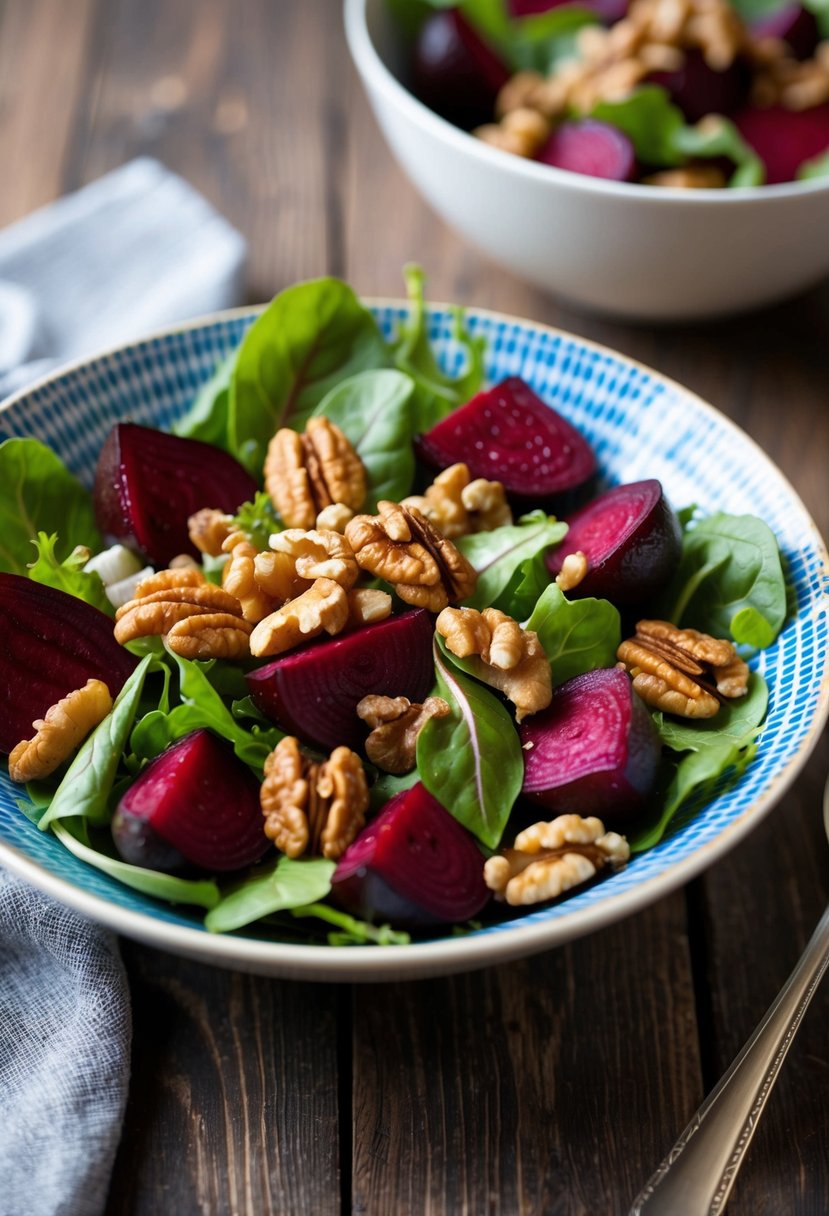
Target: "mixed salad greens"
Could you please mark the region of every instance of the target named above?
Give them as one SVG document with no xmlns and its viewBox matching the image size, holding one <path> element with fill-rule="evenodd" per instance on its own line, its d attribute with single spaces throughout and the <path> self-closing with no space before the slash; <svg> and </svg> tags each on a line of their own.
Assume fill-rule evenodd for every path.
<svg viewBox="0 0 829 1216">
<path fill-rule="evenodd" d="M 444 855 L 456 847 L 440 816 L 451 818 L 478 868 L 505 843 L 505 832 L 539 819 L 539 807 L 562 809 L 551 793 L 528 803 L 526 777 L 537 732 L 563 693 L 591 674 L 622 686 L 634 719 L 643 707 L 617 669 L 618 646 L 641 614 L 729 639 L 747 656 L 774 642 L 787 616 L 786 586 L 776 540 L 761 519 L 688 509 L 675 517 L 655 481 L 621 489 L 624 511 L 646 517 L 650 552 L 663 533 L 677 539 L 657 593 L 652 568 L 643 575 L 646 603 L 636 596 L 635 528 L 625 519 L 614 544 L 627 558 L 592 562 L 586 582 L 604 578 L 611 598 L 570 588 L 552 573 L 567 550 L 568 525 L 522 493 L 511 495 L 518 517 L 513 522 L 459 536 L 454 543 L 478 576 L 462 611 L 496 609 L 535 635 L 552 673 L 552 706 L 517 726 L 508 699 L 483 680 L 475 659 L 458 655 L 425 611 L 402 603 L 389 582 L 362 574 L 363 584 L 392 592 L 392 621 L 426 620 L 427 687 L 445 703 L 446 713 L 427 722 L 416 739 L 416 767 L 402 775 L 382 771 L 363 759 L 369 794 L 368 824 L 342 857 L 278 853 L 257 827 L 252 862 L 226 873 L 173 851 L 172 863 L 138 865 L 127 835 L 138 791 L 173 748 L 199 747 L 210 762 L 217 740 L 226 759 L 204 776 L 220 788 L 222 764 L 241 805 L 250 784 L 258 823 L 256 791 L 287 724 L 266 715 L 250 674 L 265 672 L 262 658 L 192 660 L 152 633 L 119 646 L 111 637 L 114 608 L 93 555 L 105 552 L 106 512 L 45 444 L 15 437 L 0 444 L 0 671 L 10 696 L 0 715 L 0 750 L 7 754 L 56 699 L 80 683 L 76 674 L 62 678 L 62 663 L 93 663 L 90 676 L 123 665 L 112 709 L 53 774 L 27 783 L 20 810 L 81 860 L 153 898 L 204 909 L 207 929 L 221 933 L 264 920 L 267 933 L 286 940 L 403 944 L 416 932 L 464 931 L 481 919 L 516 914 L 484 890 L 473 915 L 418 918 L 419 879 L 391 896 L 382 882 L 366 892 L 376 856 L 362 841 L 381 822 L 393 842 L 392 812 L 406 804 L 408 840 L 425 824 L 416 863 L 456 881 Z M 391 342 L 384 340 L 372 315 L 346 284 L 329 278 L 298 284 L 277 295 L 174 428 L 180 441 L 201 440 L 234 459 L 255 491 L 226 514 L 229 530 L 262 554 L 284 527 L 270 495 L 259 488 L 270 439 L 281 426 L 300 431 L 314 415 L 336 423 L 364 464 L 367 487 L 363 512 L 400 500 L 429 481 L 423 462 L 444 443 L 464 441 L 463 418 L 495 414 L 499 390 L 505 410 L 523 402 L 513 427 L 535 425 L 531 390 L 518 380 L 484 391 L 485 343 L 468 332 L 461 309 L 455 312 L 455 336 L 464 355 L 463 369 L 452 377 L 441 368 L 431 348 L 420 270 L 406 269 L 410 306 Z M 756 751 L 769 696 L 763 677 L 753 671 L 740 699 L 721 698 L 716 715 L 699 721 L 654 709 L 644 714 L 654 768 L 635 806 L 617 819 L 633 854 L 652 847 L 727 784 L 737 781 Z M 220 584 L 227 555 L 197 554 L 210 585 Z M 608 540 L 577 511 L 569 517 L 574 536 Z M 316 637 L 296 654 L 324 656 L 340 640 Z M 344 633 L 343 639 L 377 638 L 383 622 Z M 171 516 L 177 511 L 178 482 L 168 478 L 164 491 Z M 307 762 L 322 762 L 321 742 L 302 739 Z M 492 452 L 508 451 L 510 438 L 493 424 Z M 408 862 L 397 858 L 380 876 L 404 875 Z M 364 849 L 363 866 L 346 864 L 350 849 Z M 652 495 L 659 524 L 638 503 Z M 398 670 L 415 658 L 403 653 L 388 660 Z M 338 899 L 338 874 L 346 867 L 351 877 Z M 330 682 L 339 679 L 337 662 L 323 663 Z M 164 786 L 165 814 L 179 813 Z M 612 803 L 594 812 L 615 823 Z M 564 810 L 581 805 L 571 788 Z M 519 490 L 533 479 L 522 465 Z M 159 454 L 168 437 L 153 432 Z M 582 477 L 582 499 L 593 482 Z"/>
</svg>

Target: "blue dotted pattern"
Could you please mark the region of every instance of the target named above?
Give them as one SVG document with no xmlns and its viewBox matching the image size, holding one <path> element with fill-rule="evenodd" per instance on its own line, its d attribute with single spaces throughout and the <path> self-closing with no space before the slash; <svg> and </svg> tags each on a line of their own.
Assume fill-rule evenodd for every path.
<svg viewBox="0 0 829 1216">
<path fill-rule="evenodd" d="M 510 933 L 523 923 L 538 924 L 596 906 L 634 888 L 705 848 L 768 792 L 813 732 L 829 670 L 827 651 L 829 580 L 820 538 L 782 477 L 745 436 L 683 389 L 620 357 L 563 334 L 474 312 L 467 318 L 470 330 L 488 340 L 487 375 L 494 381 L 516 373 L 588 436 L 609 479 L 619 482 L 657 476 L 674 505 L 696 502 L 705 509 L 757 514 L 769 522 L 780 541 L 797 597 L 798 611 L 773 647 L 759 656 L 757 665 L 771 685 L 771 705 L 758 756 L 738 785 L 723 792 L 651 852 L 636 857 L 625 870 L 559 904 L 534 911 L 517 921 L 480 930 L 483 934 Z M 240 340 L 254 318 L 253 313 L 224 318 L 144 341 L 89 361 L 30 391 L 0 414 L 0 438 L 32 435 L 48 441 L 86 485 L 91 484 L 98 451 L 111 424 L 121 418 L 166 428 L 185 412 L 198 388 Z M 0 839 L 51 873 L 120 906 L 166 922 L 199 928 L 200 916 L 138 894 L 75 859 L 51 835 L 40 832 L 17 808 L 20 792 L 0 772 Z M 430 315 L 430 334 L 445 369 L 454 373 L 462 366 L 464 353 L 452 337 L 452 316 L 438 308 Z M 406 314 L 403 308 L 385 305 L 374 310 L 382 331 L 389 337 Z"/>
</svg>

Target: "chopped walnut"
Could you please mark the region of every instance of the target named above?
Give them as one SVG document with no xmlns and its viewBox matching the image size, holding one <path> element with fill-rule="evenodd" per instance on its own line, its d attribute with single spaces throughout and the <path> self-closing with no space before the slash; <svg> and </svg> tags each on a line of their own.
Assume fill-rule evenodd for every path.
<svg viewBox="0 0 829 1216">
<path fill-rule="evenodd" d="M 315 525 L 316 528 L 334 531 L 343 534 L 346 526 L 354 516 L 354 511 L 342 503 L 337 502 L 326 507 L 318 514 Z"/>
<path fill-rule="evenodd" d="M 254 624 L 261 620 L 272 612 L 293 594 L 297 594 L 308 585 L 298 586 L 293 563 L 287 558 L 279 557 L 279 578 L 275 580 L 262 577 L 263 566 L 276 559 L 276 555 L 261 552 L 239 531 L 226 538 L 223 546 L 229 557 L 222 574 L 223 589 L 238 599 L 245 620 Z"/>
<path fill-rule="evenodd" d="M 248 652 L 246 640 L 249 630 L 243 618 L 240 601 L 224 589 L 207 582 L 201 572 L 185 568 L 160 572 L 144 580 L 137 586 L 135 598 L 116 610 L 115 639 L 122 644 L 139 637 L 159 635 L 165 638 L 174 651 L 192 658 L 215 658 L 244 657 Z M 210 618 L 210 623 L 194 624 L 195 618 Z"/>
<path fill-rule="evenodd" d="M 338 583 L 346 590 L 355 584 L 359 575 L 359 569 L 352 548 L 344 536 L 334 530 L 315 530 L 290 529 L 273 534 L 270 539 L 271 551 L 288 555 L 293 561 L 298 577 L 311 581 L 317 578 L 326 578 Z"/>
<path fill-rule="evenodd" d="M 729 641 L 715 638 L 692 629 L 682 629 L 668 622 L 644 620 L 637 623 L 635 636 L 622 642 L 616 655 L 633 678 L 633 687 L 648 705 L 679 716 L 693 718 L 709 718 L 716 714 L 723 699 L 739 697 L 747 692 L 749 669 Z"/>
<path fill-rule="evenodd" d="M 609 866 L 616 869 L 629 860 L 630 851 L 626 839 L 613 832 L 606 832 L 603 823 L 596 817 L 583 818 L 575 814 L 565 814 L 549 822 L 539 822 L 519 833 L 513 846 L 488 859 L 484 867 L 484 880 L 498 900 L 504 900 L 512 906 L 532 905 L 556 898 L 574 887 L 592 879 L 599 871 Z"/>
<path fill-rule="evenodd" d="M 561 569 L 556 577 L 555 582 L 563 592 L 574 590 L 583 580 L 589 571 L 589 562 L 583 551 L 579 550 L 566 556 L 563 560 Z"/>
<path fill-rule="evenodd" d="M 211 508 L 203 508 L 188 518 L 188 531 L 191 542 L 203 553 L 217 558 L 222 553 L 224 543 L 233 531 L 233 516 Z"/>
<path fill-rule="evenodd" d="M 371 729 L 365 745 L 367 757 L 379 768 L 392 774 L 405 774 L 415 767 L 417 737 L 429 719 L 445 717 L 450 711 L 449 705 L 440 697 L 428 697 L 423 704 L 412 703 L 404 696 L 394 698 L 378 695 L 368 695 L 358 703 L 356 713 Z"/>
<path fill-rule="evenodd" d="M 337 747 L 326 761 L 317 763 L 304 756 L 295 737 L 287 735 L 265 760 L 260 800 L 265 820 L 265 833 L 281 851 L 293 859 L 307 853 L 337 860 L 363 827 L 369 799 L 365 773 L 359 757 L 347 747 Z"/>
<path fill-rule="evenodd" d="M 348 626 L 357 626 L 380 621 L 390 617 L 392 610 L 392 599 L 391 595 L 378 589 L 366 588 L 354 588 L 347 593 L 349 614 Z"/>
<path fill-rule="evenodd" d="M 249 637 L 253 627 L 251 623 L 231 613 L 219 612 L 189 616 L 175 623 L 167 632 L 166 641 L 170 649 L 185 658 L 196 659 L 206 658 L 236 660 L 249 657 Z"/>
<path fill-rule="evenodd" d="M 44 718 L 34 721 L 32 725 L 36 733 L 32 739 L 19 742 L 12 750 L 8 759 L 10 780 L 20 783 L 43 779 L 51 774 L 66 760 L 82 741 L 110 712 L 113 702 L 107 685 L 96 679 L 89 679 L 82 688 L 73 691 L 48 709 Z"/>
<path fill-rule="evenodd" d="M 725 173 L 718 165 L 690 165 L 686 167 L 661 171 L 643 178 L 644 184 L 666 188 L 709 189 L 724 188 L 727 184 L 727 179 Z"/>
<path fill-rule="evenodd" d="M 445 639 L 447 648 L 458 657 L 465 659 L 472 675 L 506 695 L 515 707 L 517 722 L 547 707 L 552 701 L 552 681 L 550 664 L 535 631 L 523 630 L 514 619 L 494 608 L 487 608 L 482 612 L 469 608 L 446 608 L 438 616 L 435 629 Z"/>
<path fill-rule="evenodd" d="M 321 511 L 334 504 L 341 504 L 352 510 L 358 510 L 362 505 L 366 492 L 366 478 L 364 466 L 350 442 L 337 426 L 324 417 L 311 417 L 302 435 L 285 427 L 277 431 L 270 443 L 264 467 L 265 486 L 284 522 L 291 528 L 312 529 Z"/>
<path fill-rule="evenodd" d="M 329 579 L 316 579 L 309 589 L 257 623 L 250 637 L 251 654 L 258 657 L 278 655 L 324 632 L 334 635 L 342 631 L 349 618 L 348 595 L 341 585 Z"/>
<path fill-rule="evenodd" d="M 512 522 L 512 514 L 502 484 L 481 479 L 472 480 L 466 463 L 458 463 L 442 471 L 421 496 L 411 496 L 402 500 L 401 507 L 416 509 L 449 540 L 471 533 L 487 531 Z"/>
<path fill-rule="evenodd" d="M 458 603 L 473 593 L 477 580 L 476 571 L 452 542 L 448 540 L 417 510 L 386 501 L 378 503 L 378 516 L 358 515 L 347 526 L 345 535 L 353 550 L 359 567 L 391 583 L 401 600 L 437 613 L 449 603 Z"/>
</svg>

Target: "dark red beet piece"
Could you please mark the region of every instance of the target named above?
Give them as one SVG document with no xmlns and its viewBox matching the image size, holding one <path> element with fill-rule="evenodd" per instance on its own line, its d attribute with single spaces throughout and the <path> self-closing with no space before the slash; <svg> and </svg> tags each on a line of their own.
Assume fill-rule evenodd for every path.
<svg viewBox="0 0 829 1216">
<path fill-rule="evenodd" d="M 745 109 L 733 117 L 743 137 L 755 150 L 765 164 L 767 184 L 771 184 L 795 180 L 798 168 L 805 162 L 829 150 L 829 103 L 814 108 L 797 112 L 778 107 L 763 109 Z"/>
<path fill-rule="evenodd" d="M 239 869 L 255 863 L 269 846 L 259 801 L 259 784 L 247 766 L 237 759 L 231 747 L 206 729 L 198 729 L 177 741 L 152 761 L 121 798 L 112 823 L 113 838 L 119 853 L 129 863 L 164 870 L 179 869 L 185 862 L 209 872 L 225 872 Z"/>
<path fill-rule="evenodd" d="M 750 85 L 751 71 L 742 59 L 735 59 L 729 67 L 722 71 L 716 71 L 707 64 L 701 52 L 695 49 L 684 51 L 684 62 L 682 67 L 673 72 L 656 72 L 647 77 L 649 81 L 663 86 L 689 122 L 696 122 L 708 114 L 729 114 L 742 105 L 747 96 Z"/>
<path fill-rule="evenodd" d="M 542 401 L 524 381 L 517 377 L 510 377 L 491 389 L 482 392 L 416 440 L 418 453 L 430 465 L 442 469 L 458 462 L 466 462 L 474 478 L 482 477 L 501 481 L 512 499 L 528 506 L 548 505 L 557 498 L 571 493 L 590 479 L 596 471 L 595 456 L 586 440 L 569 422 Z"/>
<path fill-rule="evenodd" d="M 751 32 L 758 38 L 772 37 L 783 40 L 788 44 L 796 58 L 803 60 L 809 58 L 813 53 L 820 38 L 820 32 L 817 20 L 814 14 L 794 1 L 786 4 L 781 8 L 750 24 Z"/>
<path fill-rule="evenodd" d="M 256 493 L 256 483 L 233 457 L 209 444 L 125 422 L 112 429 L 102 447 L 97 466 L 94 493 L 96 516 L 101 531 L 109 538 L 139 550 L 151 564 L 166 566 L 172 557 L 184 553 L 198 555 L 188 536 L 187 518 L 206 505 L 231 513 Z"/>
<path fill-rule="evenodd" d="M 520 17 L 534 15 L 561 7 L 570 7 L 592 11 L 606 24 L 611 25 L 626 15 L 628 8 L 628 0 L 509 0 L 508 6 L 511 16 Z"/>
<path fill-rule="evenodd" d="M 260 711 L 307 742 L 329 749 L 344 744 L 356 749 L 361 747 L 368 731 L 356 713 L 356 706 L 365 695 L 407 696 L 411 702 L 423 702 L 433 682 L 432 642 L 434 630 L 433 620 L 425 610 L 417 609 L 289 654 L 247 674 L 246 679 L 251 696 Z"/>
<path fill-rule="evenodd" d="M 505 66 L 457 10 L 443 10 L 427 18 L 420 29 L 414 49 L 412 68 L 412 87 L 415 94 L 423 103 L 446 119 L 464 128 L 470 128 L 492 119 L 496 95 L 510 76 Z"/>
<path fill-rule="evenodd" d="M 464 922 L 478 913 L 490 897 L 483 879 L 483 857 L 472 838 L 420 783 L 392 798 L 376 818 L 365 827 L 340 860 L 332 881 L 332 895 L 336 902 L 358 917 L 404 925 L 425 925 Z"/>
<path fill-rule="evenodd" d="M 614 488 L 604 493 L 568 518 L 569 530 L 562 544 L 547 556 L 547 565 L 553 575 L 557 575 L 567 554 L 582 551 L 588 559 L 588 573 L 579 585 L 567 593 L 570 598 L 596 597 L 609 599 L 615 604 L 625 606 L 647 601 L 667 584 L 681 555 L 681 532 L 678 520 L 665 498 L 658 480 L 647 480 Z"/>
<path fill-rule="evenodd" d="M 33 720 L 42 717 L 53 704 L 91 679 L 98 679 L 106 683 L 114 700 L 139 661 L 115 641 L 111 618 L 78 598 L 19 575 L 0 572 L 0 752 L 8 754 L 19 741 L 33 737 Z"/>
<path fill-rule="evenodd" d="M 618 181 L 630 181 L 635 174 L 635 154 L 633 146 L 627 135 L 611 125 L 595 119 L 581 119 L 564 122 L 554 129 L 538 155 L 539 161 L 553 167 L 584 175 Z"/>
<path fill-rule="evenodd" d="M 564 812 L 598 816 L 611 826 L 624 822 L 631 813 L 641 809 L 656 780 L 660 751 L 659 740 L 644 704 L 634 692 L 628 674 L 618 669 L 601 669 L 572 678 L 557 689 L 550 708 L 525 720 L 519 728 L 525 759 L 524 793 L 556 816 Z"/>
</svg>

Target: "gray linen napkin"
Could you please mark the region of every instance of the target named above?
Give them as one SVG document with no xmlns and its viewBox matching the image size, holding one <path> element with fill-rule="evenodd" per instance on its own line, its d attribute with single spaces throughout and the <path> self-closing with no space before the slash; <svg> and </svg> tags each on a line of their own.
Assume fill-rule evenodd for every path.
<svg viewBox="0 0 829 1216">
<path fill-rule="evenodd" d="M 104 1206 L 127 1093 L 131 1028 L 128 987 L 114 937 L 0 869 L 0 1216 L 97 1216 Z M 241 302 L 246 250 L 243 238 L 188 185 L 155 161 L 141 158 L 0 232 L 0 399 L 58 363 L 127 340 L 149 330 Z"/>
</svg>

